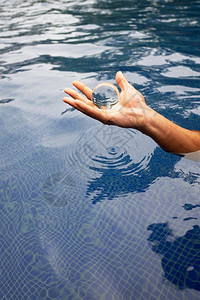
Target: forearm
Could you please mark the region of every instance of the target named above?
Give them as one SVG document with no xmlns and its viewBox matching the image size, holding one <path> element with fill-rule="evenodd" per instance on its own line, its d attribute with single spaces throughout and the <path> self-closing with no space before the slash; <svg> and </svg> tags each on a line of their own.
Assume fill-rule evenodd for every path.
<svg viewBox="0 0 200 300">
<path fill-rule="evenodd" d="M 196 131 L 192 131 L 181 127 L 175 124 L 153 110 L 149 108 L 147 113 L 142 126 L 141 131 L 142 132 L 150 137 L 162 147 L 165 151 L 173 153 L 185 153 L 194 152 L 200 150 L 200 132 Z"/>
</svg>

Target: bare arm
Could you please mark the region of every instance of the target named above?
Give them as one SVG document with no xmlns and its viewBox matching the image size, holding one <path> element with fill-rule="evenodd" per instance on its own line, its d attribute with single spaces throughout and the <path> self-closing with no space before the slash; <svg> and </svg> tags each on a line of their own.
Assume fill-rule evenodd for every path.
<svg viewBox="0 0 200 300">
<path fill-rule="evenodd" d="M 66 97 L 62 100 L 85 114 L 100 121 L 105 124 L 110 125 L 116 125 L 121 127 L 132 128 L 136 129 L 149 136 L 162 147 L 165 151 L 178 154 L 181 153 L 188 153 L 200 150 L 200 131 L 192 131 L 181 127 L 175 124 L 149 107 L 146 103 L 142 94 L 136 90 L 133 86 L 129 84 L 125 77 L 121 72 L 117 72 L 116 77 L 116 82 L 121 89 L 119 103 L 109 110 L 103 110 L 96 107 L 91 101 L 92 89 L 86 86 L 82 83 L 78 81 L 73 82 L 73 85 L 82 93 L 66 87 L 65 91 L 70 97 Z"/>
<path fill-rule="evenodd" d="M 200 132 L 186 129 L 175 124 L 161 115 L 154 112 L 149 112 L 148 118 L 146 120 L 144 127 L 142 128 L 142 132 L 149 136 L 157 142 L 165 151 L 173 153 L 187 153 L 194 152 L 200 150 Z"/>
</svg>

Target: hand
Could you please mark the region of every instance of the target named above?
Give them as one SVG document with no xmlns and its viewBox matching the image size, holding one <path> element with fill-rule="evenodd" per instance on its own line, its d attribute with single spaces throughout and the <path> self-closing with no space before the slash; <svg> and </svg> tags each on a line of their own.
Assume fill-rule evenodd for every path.
<svg viewBox="0 0 200 300">
<path fill-rule="evenodd" d="M 80 111 L 89 116 L 100 121 L 105 124 L 137 129 L 150 137 L 162 147 L 166 151 L 173 153 L 179 153 L 186 154 L 184 153 L 197 152 L 198 156 L 200 152 L 200 132 L 186 129 L 175 124 L 146 105 L 143 95 L 132 86 L 121 72 L 117 72 L 116 77 L 116 82 L 121 90 L 119 102 L 110 109 L 109 110 L 101 109 L 94 105 L 91 99 L 92 93 L 92 89 L 78 81 L 74 81 L 73 84 L 81 93 L 67 87 L 64 92 L 72 97 L 66 97 L 62 100 Z"/>
<path fill-rule="evenodd" d="M 142 130 L 143 125 L 144 121 L 147 116 L 146 114 L 150 109 L 146 104 L 143 95 L 139 92 L 130 84 L 122 73 L 123 72 L 117 72 L 116 77 L 116 82 L 121 90 L 119 102 L 110 109 L 109 110 L 99 109 L 91 100 L 92 93 L 92 89 L 88 87 L 81 82 L 77 81 L 73 81 L 73 85 L 84 94 L 82 94 L 72 89 L 68 88 L 65 89 L 65 93 L 72 97 L 64 97 L 63 100 L 65 102 L 77 109 L 83 113 L 108 125 L 116 125 L 121 127 L 132 128 Z"/>
</svg>

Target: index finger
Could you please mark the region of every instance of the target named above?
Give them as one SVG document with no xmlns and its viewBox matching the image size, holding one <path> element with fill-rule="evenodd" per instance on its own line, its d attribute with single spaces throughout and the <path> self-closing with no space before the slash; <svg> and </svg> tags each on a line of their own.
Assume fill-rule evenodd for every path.
<svg viewBox="0 0 200 300">
<path fill-rule="evenodd" d="M 79 81 L 73 81 L 73 85 L 78 89 L 90 100 L 92 99 L 92 94 L 93 90 L 90 88 L 86 86 L 86 85 Z"/>
</svg>

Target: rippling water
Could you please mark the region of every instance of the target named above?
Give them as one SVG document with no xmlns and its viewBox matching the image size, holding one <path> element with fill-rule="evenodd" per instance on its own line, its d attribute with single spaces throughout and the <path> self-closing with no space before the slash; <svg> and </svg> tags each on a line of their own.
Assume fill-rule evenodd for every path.
<svg viewBox="0 0 200 300">
<path fill-rule="evenodd" d="M 0 0 L 0 200 L 0 264 L 1 270 L 0 299 L 184 299 L 197 300 L 200 292 L 200 259 L 199 244 L 200 240 L 199 203 L 200 164 L 164 152 L 153 141 L 134 130 L 107 127 L 79 113 L 62 102 L 64 87 L 70 87 L 73 80 L 78 79 L 92 87 L 103 81 L 114 83 L 115 73 L 121 69 L 132 84 L 144 94 L 147 104 L 171 120 L 186 128 L 200 130 L 200 85 L 199 81 L 200 69 L 200 1 L 151 0 L 133 1 L 96 0 L 82 1 L 45 1 Z"/>
</svg>

